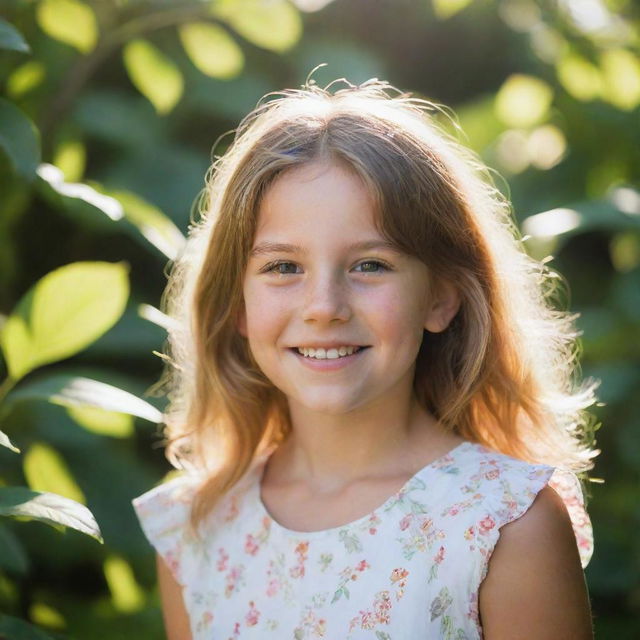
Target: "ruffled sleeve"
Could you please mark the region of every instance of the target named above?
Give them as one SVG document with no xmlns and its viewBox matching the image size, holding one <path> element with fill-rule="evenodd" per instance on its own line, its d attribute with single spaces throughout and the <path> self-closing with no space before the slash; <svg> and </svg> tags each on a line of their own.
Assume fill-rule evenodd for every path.
<svg viewBox="0 0 640 640">
<path fill-rule="evenodd" d="M 132 503 L 145 536 L 163 559 L 174 577 L 181 586 L 186 585 L 188 575 L 192 575 L 192 565 L 197 562 L 195 550 L 197 543 L 196 539 L 190 531 L 188 525 L 192 500 L 199 481 L 195 476 L 181 475 L 166 482 L 135 498 Z"/>
<path fill-rule="evenodd" d="M 519 460 L 504 457 L 497 465 L 500 481 L 500 490 L 494 493 L 495 499 L 494 505 L 496 524 L 496 534 L 498 529 L 523 515 L 530 507 L 542 488 L 549 485 L 558 493 L 564 502 L 570 518 L 583 568 L 587 566 L 593 551 L 593 539 L 591 523 L 585 507 L 581 486 L 575 474 L 551 466 L 530 464 Z"/>
</svg>

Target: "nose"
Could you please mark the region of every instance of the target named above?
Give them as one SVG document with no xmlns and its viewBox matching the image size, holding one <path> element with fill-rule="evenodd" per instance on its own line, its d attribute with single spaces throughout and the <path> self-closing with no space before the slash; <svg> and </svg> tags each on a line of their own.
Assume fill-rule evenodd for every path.
<svg viewBox="0 0 640 640">
<path fill-rule="evenodd" d="M 304 297 L 303 320 L 309 322 L 329 323 L 335 321 L 346 322 L 351 316 L 350 296 L 347 285 L 339 275 L 327 273 L 308 278 Z"/>
</svg>

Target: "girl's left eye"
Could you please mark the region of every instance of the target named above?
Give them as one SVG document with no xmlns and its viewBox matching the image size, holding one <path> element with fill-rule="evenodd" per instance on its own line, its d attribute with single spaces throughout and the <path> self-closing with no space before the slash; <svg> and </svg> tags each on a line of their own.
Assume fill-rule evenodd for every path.
<svg viewBox="0 0 640 640">
<path fill-rule="evenodd" d="M 274 273 L 278 275 L 288 275 L 296 273 L 297 265 L 294 263 L 282 261 L 278 261 L 267 264 L 262 270 L 262 273 Z M 356 265 L 355 269 L 362 268 L 361 273 L 379 273 L 390 269 L 391 268 L 384 263 L 377 260 L 367 260 Z"/>
</svg>

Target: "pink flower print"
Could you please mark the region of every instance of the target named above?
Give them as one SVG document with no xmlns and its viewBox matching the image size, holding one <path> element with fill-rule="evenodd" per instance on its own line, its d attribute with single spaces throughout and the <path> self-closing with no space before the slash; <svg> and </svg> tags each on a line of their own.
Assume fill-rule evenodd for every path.
<svg viewBox="0 0 640 640">
<path fill-rule="evenodd" d="M 173 575 L 178 575 L 180 568 L 180 564 L 176 556 L 173 551 L 169 551 L 165 557 L 165 561 L 168 567 Z"/>
<path fill-rule="evenodd" d="M 259 545 L 257 544 L 255 539 L 252 534 L 247 534 L 244 549 L 246 553 L 255 556 L 259 549 Z"/>
<path fill-rule="evenodd" d="M 326 630 L 326 619 L 319 619 L 316 623 L 313 629 L 313 636 L 320 638 L 324 637 Z"/>
<path fill-rule="evenodd" d="M 445 549 L 444 546 L 441 546 L 437 554 L 434 556 L 433 560 L 435 564 L 439 564 L 443 561 L 445 553 Z"/>
<path fill-rule="evenodd" d="M 485 478 L 490 481 L 493 480 L 497 479 L 500 475 L 500 471 L 497 469 L 493 469 L 485 473 Z"/>
<path fill-rule="evenodd" d="M 431 527 L 433 523 L 433 521 L 431 518 L 427 518 L 421 523 L 420 527 L 421 531 L 425 533 L 428 532 Z"/>
<path fill-rule="evenodd" d="M 229 572 L 226 576 L 225 596 L 229 598 L 236 588 L 237 583 L 242 576 L 243 569 L 242 566 L 233 566 Z"/>
<path fill-rule="evenodd" d="M 219 572 L 227 570 L 227 565 L 229 557 L 223 548 L 218 549 L 219 558 L 216 565 Z"/>
<path fill-rule="evenodd" d="M 370 567 L 366 560 L 361 560 L 355 567 L 357 571 L 361 572 Z"/>
<path fill-rule="evenodd" d="M 235 494 L 234 496 L 232 496 L 228 511 L 225 517 L 225 522 L 229 522 L 235 519 L 239 513 L 238 504 L 238 498 Z"/>
<path fill-rule="evenodd" d="M 413 514 L 407 514 L 400 520 L 399 525 L 400 530 L 403 531 L 405 530 L 409 527 Z"/>
<path fill-rule="evenodd" d="M 470 526 L 464 533 L 464 536 L 466 540 L 470 540 L 474 538 L 475 534 L 475 530 L 474 526 Z"/>
<path fill-rule="evenodd" d="M 391 572 L 391 576 L 390 578 L 393 583 L 397 582 L 404 579 L 408 574 L 409 572 L 405 569 L 400 568 L 396 568 Z"/>
<path fill-rule="evenodd" d="M 361 611 L 360 625 L 362 629 L 370 630 L 374 628 L 376 624 L 376 621 L 372 612 L 368 611 Z"/>
<path fill-rule="evenodd" d="M 272 597 L 278 593 L 280 585 L 278 580 L 274 578 L 269 581 L 266 593 L 268 597 Z"/>
<path fill-rule="evenodd" d="M 480 521 L 479 526 L 479 532 L 482 534 L 486 534 L 495 527 L 495 520 L 490 516 L 488 515 Z"/>
<path fill-rule="evenodd" d="M 291 577 L 294 578 L 299 578 L 303 577 L 305 573 L 305 569 L 303 565 L 297 565 L 293 567 L 292 567 L 289 572 Z"/>
<path fill-rule="evenodd" d="M 257 623 L 260 615 L 259 611 L 255 608 L 255 604 L 252 600 L 249 603 L 250 610 L 245 617 L 245 621 L 247 626 L 255 626 Z"/>
</svg>

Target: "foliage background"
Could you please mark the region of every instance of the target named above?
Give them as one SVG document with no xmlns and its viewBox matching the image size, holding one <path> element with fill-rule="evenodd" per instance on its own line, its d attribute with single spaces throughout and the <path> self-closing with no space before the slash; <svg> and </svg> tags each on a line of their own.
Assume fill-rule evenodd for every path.
<svg viewBox="0 0 640 640">
<path fill-rule="evenodd" d="M 598 639 L 637 638 L 640 632 L 640 473 L 640 191 L 640 7 L 630 0 L 133 0 L 3 0 L 0 6 L 0 241 L 0 304 L 5 336 L 0 374 L 0 427 L 21 451 L 0 448 L 0 484 L 56 493 L 87 505 L 101 527 L 104 545 L 69 528 L 64 535 L 39 523 L 3 519 L 0 528 L 0 612 L 0 633 L 12 638 L 84 638 L 163 638 L 152 554 L 137 525 L 130 501 L 170 472 L 158 443 L 156 420 L 164 399 L 144 394 L 160 375 L 164 330 L 157 309 L 165 281 L 166 262 L 178 252 L 217 137 L 233 128 L 265 92 L 302 84 L 315 66 L 328 63 L 313 75 L 319 85 L 344 76 L 355 84 L 374 76 L 454 109 L 468 142 L 498 174 L 498 186 L 509 195 L 533 256 L 545 258 L 567 279 L 572 297 L 564 303 L 581 314 L 583 374 L 601 379 L 598 442 L 602 452 L 593 475 L 606 482 L 590 486 L 596 551 L 587 573 Z M 88 274 L 83 286 L 127 302 L 106 325 L 95 299 L 86 318 L 79 313 L 78 290 L 60 279 L 55 313 L 40 312 L 51 343 L 60 316 L 72 333 L 87 333 L 85 343 L 29 365 L 20 379 L 12 380 L 10 360 L 25 362 L 25 353 L 9 354 L 6 337 L 20 299 L 48 273 L 75 262 L 123 265 L 128 280 L 101 288 Z M 81 378 L 108 384 L 74 394 L 74 382 Z M 117 388 L 134 395 L 118 397 Z M 221 154 L 229 138 L 215 149 Z"/>
</svg>

